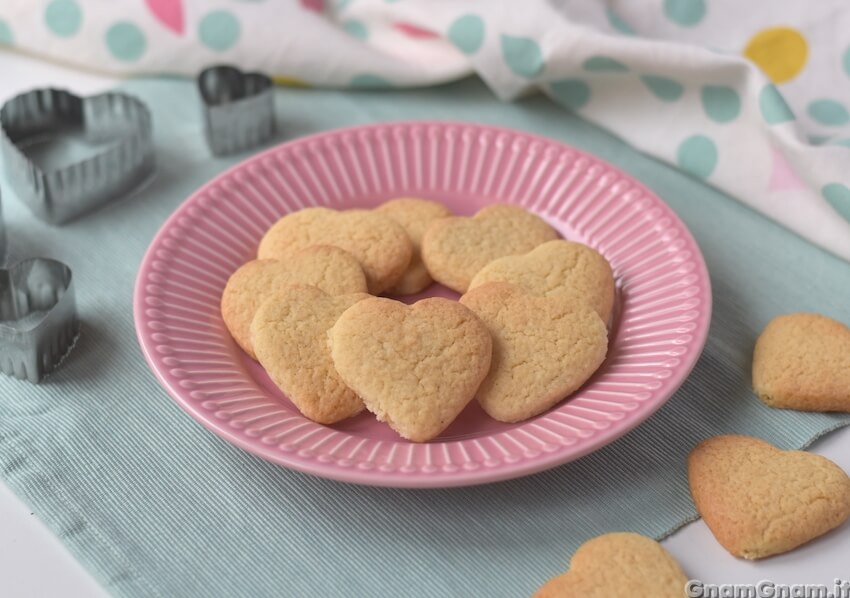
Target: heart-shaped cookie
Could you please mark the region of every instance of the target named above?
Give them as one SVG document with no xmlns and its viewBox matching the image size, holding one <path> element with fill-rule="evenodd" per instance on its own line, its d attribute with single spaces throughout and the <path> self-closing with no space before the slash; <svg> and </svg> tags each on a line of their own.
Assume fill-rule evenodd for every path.
<svg viewBox="0 0 850 598">
<path fill-rule="evenodd" d="M 604 321 L 608 322 L 613 308 L 615 288 L 612 269 L 606 259 L 596 251 L 584 244 L 560 240 L 546 242 L 524 255 L 503 257 L 490 262 L 477 273 L 470 285 L 470 289 L 492 282 L 506 282 L 519 286 L 529 293 L 544 296 L 562 295 L 586 303 L 593 307 Z"/>
<path fill-rule="evenodd" d="M 417 198 L 398 198 L 386 202 L 376 209 L 387 215 L 401 225 L 409 236 L 413 246 L 413 252 L 410 264 L 400 279 L 389 289 L 389 293 L 396 295 L 409 295 L 418 293 L 432 284 L 433 280 L 427 270 L 421 258 L 421 247 L 422 239 L 427 229 L 435 220 L 452 216 L 452 212 L 439 202 Z"/>
<path fill-rule="evenodd" d="M 311 245 L 323 244 L 336 246 L 350 253 L 358 260 L 366 276 L 370 294 L 378 294 L 388 289 L 399 280 L 410 262 L 412 251 L 412 244 L 403 228 L 388 216 L 375 211 L 359 210 L 338 211 L 327 208 L 307 208 L 283 217 L 266 233 L 259 246 L 258 255 L 260 259 L 289 259 L 294 253 Z"/>
<path fill-rule="evenodd" d="M 569 571 L 549 581 L 535 593 L 534 598 L 633 598 L 637 597 L 666 598 L 683 598 L 688 579 L 672 556 L 655 540 L 633 533 L 610 533 L 591 539 L 580 546 L 571 559 Z"/>
<path fill-rule="evenodd" d="M 725 435 L 703 441 L 693 449 L 688 460 L 688 474 L 691 493 L 698 512 L 721 545 L 734 555 L 748 559 L 758 559 L 789 551 L 837 527 L 850 516 L 850 477 L 836 465 L 820 455 L 797 451 L 783 451 L 760 439 L 745 436 Z"/>
<path fill-rule="evenodd" d="M 74 346 L 80 326 L 77 314 L 71 270 L 59 261 L 37 258 L 20 262 L 9 269 L 0 269 L 0 368 L 6 374 L 37 383 L 58 366 Z"/>
<path fill-rule="evenodd" d="M 488 328 L 493 339 L 493 353 L 491 370 L 478 391 L 477 398 L 485 412 L 495 419 L 505 422 L 519 422 L 544 412 L 578 389 L 599 367 L 605 359 L 608 342 L 606 325 L 592 307 L 563 296 L 543 297 L 531 295 L 514 285 L 506 283 L 488 283 L 469 291 L 459 301 L 478 315 Z"/>
<path fill-rule="evenodd" d="M 0 143 L 9 179 L 19 196 L 39 218 L 54 224 L 66 222 L 113 199 L 125 196 L 133 189 L 147 180 L 154 170 L 154 155 L 151 114 L 145 104 L 136 98 L 122 93 L 114 92 L 83 98 L 67 91 L 54 89 L 39 89 L 22 94 L 8 101 L 0 110 Z M 33 150 L 48 141 L 68 137 L 82 137 L 86 145 L 99 144 L 94 154 L 60 167 L 38 160 Z"/>
<path fill-rule="evenodd" d="M 810 411 L 839 411 L 850 412 L 850 329 L 842 323 L 820 315 L 811 313 L 797 313 L 780 316 L 771 321 L 762 333 L 755 346 L 752 368 L 753 385 L 756 393 L 763 402 L 772 407 Z"/>
<path fill-rule="evenodd" d="M 334 246 L 318 245 L 309 247 L 297 253 L 289 260 L 253 260 L 240 267 L 229 279 L 222 294 L 221 311 L 224 322 L 236 342 L 250 357 L 255 358 L 251 339 L 250 326 L 256 312 L 265 299 L 280 292 L 286 287 L 293 284 L 301 284 L 314 286 L 331 295 L 362 293 L 367 291 L 365 276 L 357 260 L 347 252 Z"/>
<path fill-rule="evenodd" d="M 363 402 L 345 384 L 334 369 L 327 340 L 328 331 L 343 312 L 356 303 L 370 297 L 365 293 L 331 296 L 312 286 L 291 285 L 266 300 L 259 308 L 251 326 L 252 341 L 258 360 L 278 387 L 285 393 L 305 417 L 322 424 L 332 424 L 355 415 L 363 410 Z"/>
<path fill-rule="evenodd" d="M 490 365 L 491 339 L 484 325 L 471 311 L 455 301 L 439 298 L 421 300 L 411 306 L 389 299 L 371 298 L 355 304 L 340 317 L 330 332 L 332 358 L 337 371 L 347 385 L 361 397 L 368 409 L 406 439 L 422 443 L 436 437 L 453 421 L 473 398 Z"/>
<path fill-rule="evenodd" d="M 260 73 L 246 73 L 232 66 L 218 65 L 206 69 L 198 76 L 198 86 L 205 110 L 206 135 L 212 154 L 219 156 L 239 152 L 262 143 L 270 138 L 275 131 L 274 107 L 272 90 L 273 82 L 268 76 Z"/>
<path fill-rule="evenodd" d="M 426 231 L 422 244 L 422 257 L 430 274 L 435 280 L 460 293 L 466 292 L 473 278 L 482 268 L 495 259 L 509 255 L 525 254 L 541 244 L 558 238 L 557 232 L 542 219 L 518 206 L 503 204 L 495 204 L 483 208 L 472 217 L 454 217 L 437 220 Z"/>
</svg>

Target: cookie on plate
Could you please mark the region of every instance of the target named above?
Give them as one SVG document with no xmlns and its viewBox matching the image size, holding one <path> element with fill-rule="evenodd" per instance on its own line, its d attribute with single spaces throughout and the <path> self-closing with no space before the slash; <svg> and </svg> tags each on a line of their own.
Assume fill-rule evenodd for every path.
<svg viewBox="0 0 850 598">
<path fill-rule="evenodd" d="M 386 215 L 375 211 L 357 209 L 342 211 L 319 207 L 305 209 L 286 215 L 273 225 L 260 242 L 258 253 L 259 259 L 273 259 L 286 260 L 305 247 L 320 244 L 336 246 L 348 252 L 358 260 L 366 276 L 369 293 L 378 294 L 388 289 L 400 279 L 410 262 L 412 254 L 412 243 L 402 226 Z"/>
<path fill-rule="evenodd" d="M 470 285 L 470 289 L 492 282 L 506 282 L 519 286 L 529 293 L 544 296 L 564 296 L 589 303 L 605 322 L 609 321 L 614 304 L 615 288 L 613 273 L 609 263 L 601 254 L 584 244 L 562 240 L 545 242 L 524 255 L 508 256 L 497 259 L 484 266 L 475 276 Z"/>
<path fill-rule="evenodd" d="M 810 411 L 837 411 L 850 412 L 850 329 L 842 323 L 815 313 L 796 313 L 780 316 L 771 321 L 757 340 L 753 356 L 752 373 L 754 390 L 762 401 L 772 407 Z"/>
<path fill-rule="evenodd" d="M 492 342 L 485 326 L 471 311 L 457 302 L 441 298 L 424 299 L 410 306 L 387 298 L 372 298 L 356 303 L 343 314 L 330 331 L 331 353 L 334 365 L 342 380 L 361 397 L 367 408 L 404 438 L 418 442 L 430 440 L 445 430 L 473 398 L 490 365 Z"/>
<path fill-rule="evenodd" d="M 451 217 L 438 220 L 431 224 L 423 237 L 422 248 L 422 257 L 430 274 L 435 280 L 460 293 L 466 292 L 473 278 L 482 268 L 495 259 L 509 255 L 525 254 L 541 244 L 558 238 L 558 233 L 542 219 L 518 206 L 503 204 L 495 204 L 483 208 L 472 217 Z"/>
<path fill-rule="evenodd" d="M 365 293 L 360 293 L 332 296 L 314 287 L 305 285 L 290 285 L 268 299 L 260 306 L 251 325 L 252 342 L 258 359 L 276 385 L 284 392 L 304 416 L 318 423 L 332 424 L 360 413 L 364 407 L 358 396 L 347 387 L 334 369 L 327 340 L 327 333 L 343 312 L 353 305 L 371 296 Z"/>
<path fill-rule="evenodd" d="M 691 492 L 696 508 L 719 543 L 733 555 L 747 559 L 758 559 L 789 551 L 837 527 L 850 516 L 850 479 L 844 471 L 825 457 L 801 451 L 783 451 L 760 439 L 735 435 L 725 435 L 704 440 L 693 449 L 688 459 L 688 475 Z"/>
<path fill-rule="evenodd" d="M 432 284 L 433 280 L 427 270 L 421 258 L 421 243 L 426 230 L 437 219 L 452 216 L 452 212 L 446 207 L 438 202 L 419 198 L 406 197 L 389 200 L 376 209 L 385 214 L 400 224 L 405 230 L 410 238 L 413 245 L 413 253 L 410 264 L 400 279 L 388 292 L 397 295 L 409 295 L 418 293 Z"/>
<path fill-rule="evenodd" d="M 476 287 L 461 297 L 460 302 L 478 315 L 488 328 L 493 339 L 493 353 L 491 369 L 478 391 L 477 398 L 485 412 L 495 419 L 504 422 L 519 422 L 544 412 L 571 394 L 587 381 L 603 362 L 606 356 L 608 344 L 606 324 L 590 306 L 563 296 L 542 297 L 529 294 L 513 284 L 496 282 Z"/>
<path fill-rule="evenodd" d="M 688 578 L 673 557 L 657 542 L 640 534 L 618 532 L 605 534 L 583 543 L 572 557 L 569 571 L 550 580 L 534 594 L 534 598 L 626 598 L 641 597 L 664 598 L 683 598 Z"/>
<path fill-rule="evenodd" d="M 255 357 L 250 334 L 250 324 L 260 304 L 269 296 L 279 292 L 288 285 L 297 283 L 313 285 L 326 292 L 335 295 L 368 291 L 365 276 L 357 260 L 345 251 L 333 246 L 311 246 L 297 253 L 288 261 L 268 260 L 253 260 L 240 267 L 229 279 L 222 294 L 221 311 L 224 322 L 237 344 L 254 359 Z"/>
</svg>

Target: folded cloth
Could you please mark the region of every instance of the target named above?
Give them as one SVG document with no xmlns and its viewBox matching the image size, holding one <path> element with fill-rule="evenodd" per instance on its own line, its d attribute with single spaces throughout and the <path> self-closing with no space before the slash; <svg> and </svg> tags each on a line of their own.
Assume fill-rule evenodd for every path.
<svg viewBox="0 0 850 598">
<path fill-rule="evenodd" d="M 150 0 L 128 3 L 99 0 L 5 0 L 0 6 L 0 42 L 43 56 L 110 73 L 174 73 L 192 75 L 211 63 L 226 62 L 271 73 L 282 83 L 319 86 L 396 87 L 430 85 L 477 73 L 502 100 L 540 91 L 638 148 L 701 178 L 843 258 L 850 259 L 850 8 L 843 0 L 792 2 L 722 0 L 493 0 L 273 0 Z"/>
</svg>

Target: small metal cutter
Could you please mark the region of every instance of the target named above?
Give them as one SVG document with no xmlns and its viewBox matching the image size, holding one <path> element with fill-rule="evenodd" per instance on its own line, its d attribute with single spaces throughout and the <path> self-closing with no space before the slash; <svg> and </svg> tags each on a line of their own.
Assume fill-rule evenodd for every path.
<svg viewBox="0 0 850 598">
<path fill-rule="evenodd" d="M 207 142 L 213 154 L 219 156 L 240 152 L 260 144 L 271 138 L 275 132 L 273 92 L 273 83 L 268 76 L 257 73 L 244 73 L 238 69 L 228 66 L 213 66 L 202 71 L 198 78 L 198 86 L 205 112 L 205 127 Z"/>
<path fill-rule="evenodd" d="M 0 110 L 0 148 L 6 164 L 8 179 L 19 196 L 39 218 L 53 224 L 63 223 L 128 192 L 146 180 L 154 169 L 151 113 L 143 102 L 126 94 L 113 92 L 82 98 L 68 91 L 55 89 L 37 89 L 12 98 Z M 30 150 L 34 144 L 60 135 L 79 133 L 87 143 L 96 143 L 105 145 L 92 156 L 57 169 L 45 170 L 30 157 Z"/>
<path fill-rule="evenodd" d="M 58 366 L 73 347 L 79 335 L 80 325 L 76 308 L 71 268 L 57 261 L 41 258 L 35 258 L 20 262 L 8 269 L 0 270 L 0 369 L 5 374 L 37 383 Z"/>
<path fill-rule="evenodd" d="M 5 263 L 7 248 L 7 239 L 5 223 L 3 218 L 2 207 L 2 190 L 0 190 L 0 266 L 3 266 Z"/>
</svg>

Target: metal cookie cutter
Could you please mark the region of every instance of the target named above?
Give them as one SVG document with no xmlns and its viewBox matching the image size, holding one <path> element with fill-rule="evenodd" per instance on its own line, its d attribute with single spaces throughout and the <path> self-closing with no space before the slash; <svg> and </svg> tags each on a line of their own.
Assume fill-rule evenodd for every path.
<svg viewBox="0 0 850 598">
<path fill-rule="evenodd" d="M 7 247 L 7 241 L 5 223 L 3 218 L 2 209 L 2 190 L 0 190 L 0 267 L 5 263 Z"/>
<path fill-rule="evenodd" d="M 67 91 L 55 89 L 39 89 L 22 94 L 8 101 L 0 110 L 0 144 L 11 184 L 21 198 L 37 216 L 52 224 L 63 223 L 128 192 L 146 180 L 154 169 L 151 113 L 143 102 L 126 94 L 113 92 L 82 98 Z M 79 134 L 88 143 L 106 144 L 95 155 L 61 168 L 44 171 L 29 155 L 36 144 L 61 134 Z"/>
<path fill-rule="evenodd" d="M 58 366 L 73 347 L 79 334 L 80 325 L 76 309 L 72 273 L 69 267 L 55 260 L 36 258 L 20 262 L 8 269 L 0 270 L 0 369 L 3 373 L 37 383 Z"/>
<path fill-rule="evenodd" d="M 244 73 L 236 68 L 228 66 L 213 66 L 202 71 L 198 78 L 198 85 L 205 111 L 205 128 L 207 140 L 213 155 L 220 156 L 239 152 L 263 143 L 273 136 L 275 129 L 273 90 L 273 83 L 268 76 L 257 73 Z"/>
</svg>

